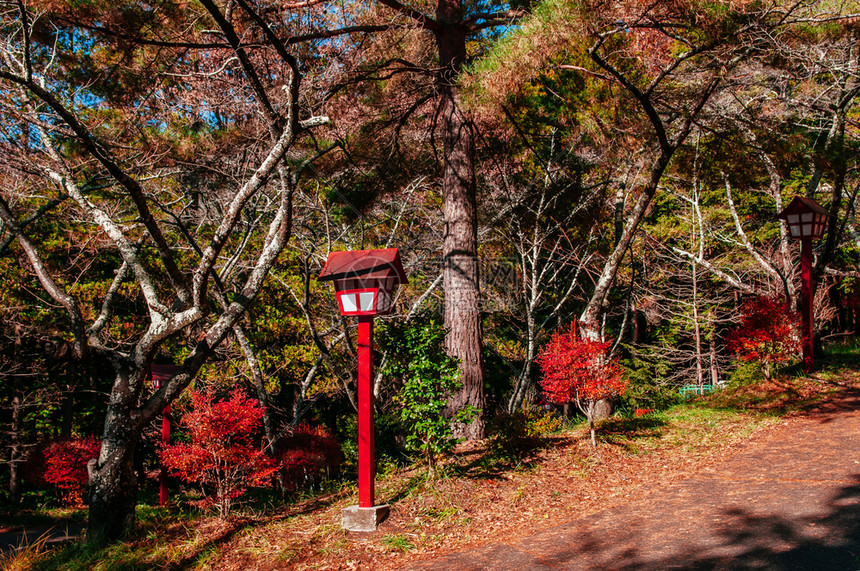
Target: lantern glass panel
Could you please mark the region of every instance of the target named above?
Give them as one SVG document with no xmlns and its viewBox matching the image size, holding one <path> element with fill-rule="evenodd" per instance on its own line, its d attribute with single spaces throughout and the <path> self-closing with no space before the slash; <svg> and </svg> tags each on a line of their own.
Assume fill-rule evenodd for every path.
<svg viewBox="0 0 860 571">
<path fill-rule="evenodd" d="M 790 224 L 796 224 L 800 222 L 800 215 L 798 214 L 789 214 L 787 217 L 787 222 Z"/>
<path fill-rule="evenodd" d="M 801 214 L 801 218 L 802 222 L 811 222 L 813 221 L 814 213 L 812 212 L 806 212 Z"/>
<path fill-rule="evenodd" d="M 344 293 L 340 295 L 341 299 L 343 312 L 353 312 L 358 311 L 358 307 L 356 301 L 356 293 Z"/>
<path fill-rule="evenodd" d="M 359 298 L 359 302 L 360 308 L 362 312 L 372 311 L 374 308 L 374 304 L 375 292 L 371 291 L 369 292 L 362 292 L 358 294 Z"/>
<path fill-rule="evenodd" d="M 801 236 L 804 237 L 809 237 L 813 235 L 813 225 L 811 224 L 804 224 L 802 225 L 802 229 Z"/>
</svg>

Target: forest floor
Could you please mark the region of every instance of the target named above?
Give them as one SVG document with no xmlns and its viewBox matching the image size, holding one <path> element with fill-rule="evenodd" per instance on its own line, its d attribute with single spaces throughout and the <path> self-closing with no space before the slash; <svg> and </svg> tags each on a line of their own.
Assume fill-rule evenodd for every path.
<svg viewBox="0 0 860 571">
<path fill-rule="evenodd" d="M 373 533 L 348 532 L 340 528 L 340 510 L 358 501 L 354 486 L 293 504 L 288 508 L 245 514 L 226 521 L 150 509 L 141 519 L 140 530 L 130 540 L 102 549 L 77 546 L 51 551 L 33 550 L 32 558 L 20 557 L 18 569 L 101 569 L 113 571 L 131 569 L 391 569 L 438 564 L 448 568 L 468 568 L 468 554 L 486 546 L 527 542 L 571 522 L 577 522 L 654 497 L 669 487 L 708 472 L 746 450 L 766 450 L 784 434 L 789 434 L 834 401 L 860 390 L 860 367 L 855 361 L 828 363 L 816 375 L 788 377 L 722 391 L 663 411 L 632 419 L 613 418 L 599 424 L 599 445 L 593 449 L 584 426 L 553 434 L 526 458 L 515 461 L 500 458 L 490 442 L 461 448 L 437 479 L 428 479 L 422 470 L 400 470 L 378 476 L 377 501 L 391 504 L 391 516 Z"/>
</svg>

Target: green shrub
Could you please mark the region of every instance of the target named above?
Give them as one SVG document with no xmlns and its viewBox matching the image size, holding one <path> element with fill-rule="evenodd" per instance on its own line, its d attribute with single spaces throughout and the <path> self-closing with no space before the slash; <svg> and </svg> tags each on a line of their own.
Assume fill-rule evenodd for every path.
<svg viewBox="0 0 860 571">
<path fill-rule="evenodd" d="M 632 358 L 622 361 L 622 365 L 625 369 L 629 384 L 626 393 L 619 398 L 616 403 L 616 408 L 624 417 L 633 417 L 636 410 L 646 409 L 663 410 L 679 403 L 681 399 L 676 387 L 661 380 L 661 376 L 665 374 L 666 364 L 658 360 L 654 364 L 643 359 Z"/>
<path fill-rule="evenodd" d="M 763 373 L 759 363 L 752 361 L 740 361 L 729 377 L 728 384 L 731 387 L 738 387 L 750 385 L 758 382 L 764 379 Z"/>
<path fill-rule="evenodd" d="M 457 363 L 445 353 L 443 347 L 444 331 L 438 319 L 427 314 L 415 319 L 398 324 L 388 324 L 384 338 L 384 347 L 389 353 L 389 361 L 383 373 L 400 381 L 401 387 L 394 400 L 399 407 L 401 421 L 405 435 L 406 449 L 419 455 L 426 464 L 431 477 L 435 474 L 439 456 L 451 449 L 456 441 L 452 438 L 451 419 L 445 416 L 450 394 L 461 387 Z M 464 421 L 471 411 L 467 411 L 453 420 Z"/>
</svg>

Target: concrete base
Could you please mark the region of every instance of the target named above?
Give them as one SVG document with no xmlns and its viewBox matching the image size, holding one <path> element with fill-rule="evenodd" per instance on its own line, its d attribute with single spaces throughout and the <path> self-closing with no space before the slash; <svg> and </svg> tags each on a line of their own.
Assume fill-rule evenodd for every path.
<svg viewBox="0 0 860 571">
<path fill-rule="evenodd" d="M 386 519 L 389 513 L 389 505 L 385 504 L 367 508 L 360 507 L 357 505 L 348 507 L 342 510 L 342 527 L 347 530 L 364 532 L 375 531 L 380 523 Z"/>
</svg>

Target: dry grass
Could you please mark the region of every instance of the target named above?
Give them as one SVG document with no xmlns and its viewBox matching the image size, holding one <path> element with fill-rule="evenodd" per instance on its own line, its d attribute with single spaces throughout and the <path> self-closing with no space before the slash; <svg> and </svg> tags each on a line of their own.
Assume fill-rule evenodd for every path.
<svg viewBox="0 0 860 571">
<path fill-rule="evenodd" d="M 50 538 L 50 532 L 46 532 L 38 538 L 30 542 L 28 537 L 23 537 L 16 550 L 0 553 L 0 569 L 7 571 L 26 571 L 32 569 L 39 563 L 46 559 L 48 551 L 47 543 Z"/>
</svg>

